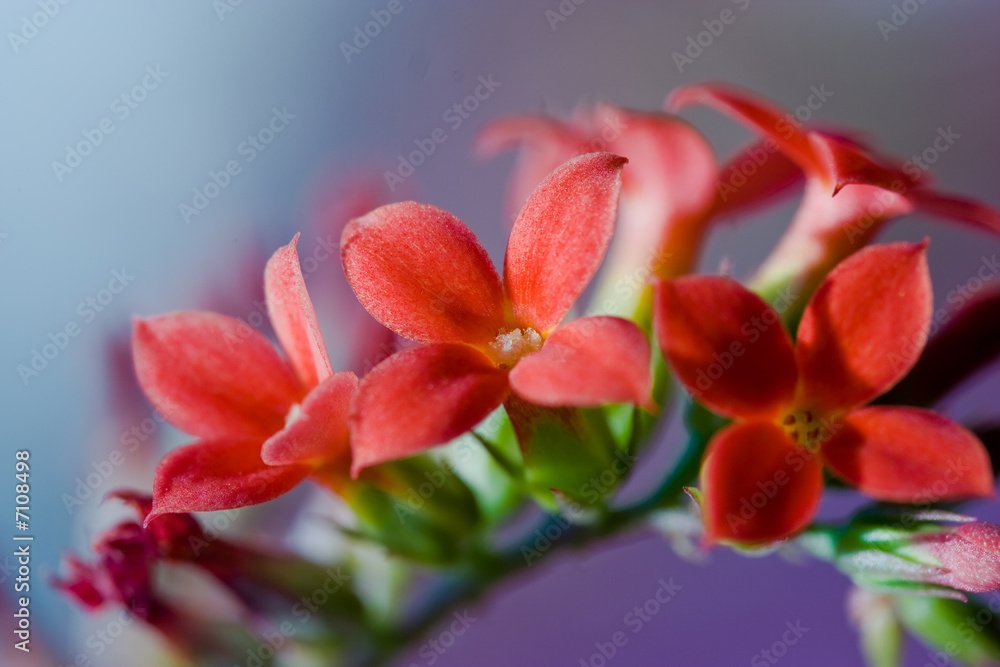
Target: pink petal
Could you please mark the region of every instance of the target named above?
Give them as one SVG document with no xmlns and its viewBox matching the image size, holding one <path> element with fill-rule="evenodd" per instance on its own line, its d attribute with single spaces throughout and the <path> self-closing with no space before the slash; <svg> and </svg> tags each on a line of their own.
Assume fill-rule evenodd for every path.
<svg viewBox="0 0 1000 667">
<path fill-rule="evenodd" d="M 942 217 L 969 224 L 978 229 L 996 232 L 1000 231 L 1000 212 L 984 203 L 959 196 L 942 193 L 927 189 L 914 189 L 909 194 L 910 199 L 920 210 Z"/>
<path fill-rule="evenodd" d="M 492 157 L 501 152 L 513 148 L 521 148 L 508 188 L 507 201 L 508 213 L 512 219 L 538 185 L 553 171 L 568 160 L 582 153 L 588 152 L 589 142 L 584 133 L 569 124 L 553 118 L 537 115 L 514 115 L 501 118 L 488 124 L 476 139 L 476 150 L 485 157 Z"/>
<path fill-rule="evenodd" d="M 660 346 L 679 379 L 693 396 L 715 411 L 731 417 L 777 417 L 790 403 L 794 396 L 797 374 L 791 341 L 781 322 L 780 316 L 764 301 L 732 279 L 715 276 L 687 276 L 675 280 L 658 282 L 654 305 L 655 328 Z"/>
<path fill-rule="evenodd" d="M 135 319 L 132 339 L 135 369 L 140 385 L 158 411 L 177 427 L 193 435 L 208 438 L 265 438 L 280 429 L 290 408 L 304 393 L 296 377 L 265 337 L 241 321 L 212 313 L 184 311 L 146 319 Z"/>
<path fill-rule="evenodd" d="M 351 418 L 352 475 L 356 477 L 363 468 L 417 454 L 433 446 L 444 443 L 468 431 L 499 406 L 509 391 L 506 372 L 497 368 L 485 355 L 470 346 L 450 344 L 428 344 L 399 352 L 377 366 L 361 381 Z"/>
<path fill-rule="evenodd" d="M 558 324 L 583 290 L 599 266 L 609 243 L 614 226 L 621 180 L 621 169 L 628 160 L 608 153 L 594 153 L 575 158 L 563 165 L 538 186 L 521 211 L 510 236 L 505 261 L 504 282 L 517 322 L 545 335 Z"/>
<path fill-rule="evenodd" d="M 802 289 L 806 294 L 814 290 L 821 278 L 843 259 L 867 244 L 887 219 L 913 211 L 913 204 L 901 194 L 872 185 L 850 185 L 831 197 L 829 186 L 816 178 L 807 182 L 803 198 L 787 230 L 758 272 L 754 280 L 755 284 L 773 284 L 807 277 Z M 820 277 L 810 283 L 809 278 L 814 276 Z"/>
<path fill-rule="evenodd" d="M 509 375 L 511 387 L 520 397 L 534 404 L 550 407 L 572 406 L 585 407 L 617 402 L 632 403 L 651 409 L 651 350 L 645 334 L 631 321 L 615 317 L 588 317 L 572 321 L 559 327 L 548 337 L 540 350 L 524 357 L 514 367 Z"/>
<path fill-rule="evenodd" d="M 353 372 L 340 372 L 332 375 L 308 394 L 301 405 L 300 412 L 287 426 L 266 441 L 261 450 L 261 458 L 269 466 L 314 463 L 325 461 L 335 461 L 349 458 L 349 418 L 351 402 L 358 388 L 358 378 Z"/>
<path fill-rule="evenodd" d="M 803 173 L 800 167 L 779 150 L 776 142 L 769 138 L 751 145 L 733 155 L 720 170 L 712 212 L 715 217 L 729 217 L 743 214 L 778 197 L 803 181 Z"/>
<path fill-rule="evenodd" d="M 925 548 L 929 551 L 940 561 L 946 572 L 936 578 L 935 582 L 968 592 L 983 593 L 1000 590 L 1000 525 L 976 522 L 960 526 L 954 533 L 932 534 L 925 538 Z"/>
<path fill-rule="evenodd" d="M 898 243 L 867 247 L 853 255 L 836 267 L 817 290 L 806 308 L 799 326 L 796 354 L 802 379 L 800 405 L 828 414 L 847 410 L 865 403 L 886 391 L 908 372 L 917 360 L 925 344 L 932 314 L 932 291 L 926 261 L 925 244 Z"/>
<path fill-rule="evenodd" d="M 972 433 L 943 416 L 928 410 L 905 407 L 883 407 L 879 406 L 853 411 L 832 426 L 833 437 L 821 447 L 827 465 L 838 475 L 867 495 L 886 501 L 908 503 L 930 503 L 975 497 L 993 496 L 993 478 L 989 457 L 983 445 Z"/>
<path fill-rule="evenodd" d="M 822 494 L 822 465 L 818 456 L 795 444 L 779 426 L 769 422 L 739 422 L 720 431 L 711 441 L 701 472 L 701 488 L 703 496 L 703 517 L 708 539 L 750 544 L 767 543 L 790 536 L 807 526 L 815 514 Z"/>
<path fill-rule="evenodd" d="M 631 166 L 623 172 L 623 189 L 618 229 L 601 283 L 616 285 L 622 279 L 633 283 L 638 270 L 672 277 L 692 270 L 708 225 L 707 212 L 715 197 L 719 169 L 713 150 L 701 133 L 680 118 L 661 113 L 642 113 L 602 104 L 595 109 L 593 122 L 596 127 L 613 128 L 619 132 L 607 142 L 610 150 L 627 158 Z"/>
<path fill-rule="evenodd" d="M 704 104 L 732 117 L 751 129 L 775 141 L 783 152 L 804 171 L 819 176 L 827 173 L 827 168 L 811 143 L 807 131 L 800 128 L 800 124 L 794 116 L 750 93 L 727 84 L 714 83 L 708 84 L 685 86 L 676 90 L 668 97 L 667 106 L 671 111 L 695 104 Z"/>
<path fill-rule="evenodd" d="M 488 255 L 470 230 L 454 215 L 432 206 L 406 202 L 381 207 L 363 217 L 351 221 L 345 228 L 341 245 L 345 273 L 359 300 L 376 319 L 402 336 L 419 341 L 485 344 L 492 340 L 505 325 L 502 286 Z"/>
<path fill-rule="evenodd" d="M 245 440 L 204 440 L 172 450 L 158 465 L 153 486 L 154 507 L 145 520 L 145 525 L 161 514 L 197 511 L 211 511 L 236 508 L 263 503 L 288 492 L 304 479 L 310 470 L 308 466 L 268 466 L 260 460 L 260 442 Z"/>
<path fill-rule="evenodd" d="M 296 246 L 299 237 L 297 233 L 291 243 L 277 250 L 269 260 L 265 268 L 264 285 L 269 316 L 278 339 L 287 354 L 303 386 L 308 390 L 322 382 L 332 374 L 332 369 L 318 324 L 313 305 L 308 295 L 299 262 Z"/>
</svg>

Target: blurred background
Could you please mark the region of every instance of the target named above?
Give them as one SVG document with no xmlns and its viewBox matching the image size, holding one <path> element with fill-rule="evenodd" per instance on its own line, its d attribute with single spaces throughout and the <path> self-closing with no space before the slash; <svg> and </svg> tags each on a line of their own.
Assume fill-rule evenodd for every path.
<svg viewBox="0 0 1000 667">
<path fill-rule="evenodd" d="M 804 104 L 814 86 L 833 93 L 811 120 L 860 130 L 882 151 L 905 159 L 930 147 L 941 130 L 959 136 L 929 167 L 939 187 L 999 205 L 1000 5 L 994 2 L 804 2 L 752 0 L 670 3 L 612 0 L 521 0 L 492 3 L 398 1 L 133 3 L 124 1 L 6 0 L 0 6 L 0 83 L 0 286 L 3 342 L 0 363 L 0 502 L 14 515 L 14 451 L 31 450 L 32 655 L 10 652 L 11 633 L 3 630 L 3 650 L 19 665 L 70 665 L 82 655 L 97 665 L 133 665 L 144 631 L 132 626 L 114 643 L 93 642 L 95 628 L 106 627 L 110 616 L 89 618 L 46 584 L 66 550 L 88 551 L 93 537 L 120 515 L 100 499 L 115 487 L 150 488 L 156 460 L 186 437 L 153 419 L 133 383 L 127 347 L 131 316 L 207 308 L 253 321 L 264 260 L 301 230 L 299 249 L 336 368 L 344 366 L 354 340 L 330 218 L 368 183 L 386 186 L 385 176 L 438 127 L 448 139 L 386 195 L 391 200 L 416 198 L 454 212 L 475 230 L 497 262 L 502 257 L 507 229 L 503 198 L 514 155 L 484 162 L 475 158 L 471 143 L 483 125 L 508 113 L 570 113 L 578 103 L 601 100 L 642 110 L 659 110 L 667 93 L 680 84 L 719 79 L 744 85 L 790 109 Z M 476 622 L 435 663 L 439 665 L 591 665 L 596 646 L 625 629 L 624 616 L 655 594 L 662 578 L 682 586 L 675 598 L 628 640 L 609 664 L 650 665 L 762 664 L 758 653 L 780 639 L 789 622 L 808 629 L 783 659 L 787 664 L 840 665 L 860 663 L 856 640 L 843 608 L 849 581 L 824 563 L 742 558 L 717 549 L 702 566 L 680 560 L 661 538 L 637 534 L 536 566 L 469 610 Z M 892 224 L 882 239 L 932 239 L 929 258 L 938 301 L 969 281 L 1000 246 L 994 238 L 913 216 Z M 701 267 L 709 272 L 730 261 L 737 276 L 749 275 L 788 222 L 795 200 L 734 226 L 724 226 L 713 237 Z M 1000 378 L 987 373 L 945 407 L 957 419 L 995 416 Z M 750 134 L 713 111 L 685 110 L 724 156 Z M 13 522 L 1 526 L 0 595 L 13 601 Z M 726 9 L 736 18 L 689 62 L 674 57 Z M 474 92 L 483 78 L 492 82 L 490 95 L 462 118 L 446 112 Z M 677 444 L 666 437 L 640 466 L 665 465 Z M 823 511 L 835 516 L 856 502 L 849 492 L 832 493 Z M 400 9 L 370 37 L 363 30 L 391 4 Z M 1000 519 L 996 502 L 968 506 L 983 519 Z M 912 643 L 906 665 L 928 664 L 928 650 Z M 429 664 L 415 646 L 398 664 Z M 305 490 L 279 502 L 306 503 Z"/>
</svg>

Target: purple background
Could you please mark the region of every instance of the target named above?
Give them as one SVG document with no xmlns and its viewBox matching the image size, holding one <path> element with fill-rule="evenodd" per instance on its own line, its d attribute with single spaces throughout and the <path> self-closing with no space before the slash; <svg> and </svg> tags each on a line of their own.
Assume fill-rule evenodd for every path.
<svg viewBox="0 0 1000 667">
<path fill-rule="evenodd" d="M 814 85 L 834 92 L 815 119 L 865 131 L 883 151 L 905 157 L 928 148 L 941 127 L 962 135 L 931 169 L 941 187 L 1000 205 L 996 184 L 1000 138 L 997 128 L 1000 6 L 991 2 L 730 2 L 666 3 L 587 0 L 553 29 L 546 16 L 559 2 L 402 2 L 403 11 L 349 63 L 340 47 L 387 2 L 245 2 L 220 16 L 210 3 L 70 2 L 15 51 L 8 36 L 40 9 L 34 1 L 12 0 L 0 7 L 0 75 L 5 92 L 0 114 L 4 157 L 0 168 L 0 312 L 4 313 L 0 411 L 7 436 L 0 447 L 0 474 L 16 449 L 32 449 L 35 546 L 33 601 L 38 642 L 46 641 L 54 653 L 24 665 L 60 664 L 86 649 L 85 639 L 96 623 L 44 586 L 66 549 L 84 550 L 108 518 L 97 498 L 118 484 L 148 487 L 159 451 L 137 451 L 83 507 L 68 513 L 61 499 L 121 435 L 109 418 L 107 341 L 128 331 L 129 316 L 226 303 L 233 314 L 246 316 L 260 276 L 246 269 L 307 225 L 310 197 L 321 172 L 346 177 L 390 168 L 442 122 L 443 111 L 472 92 L 480 75 L 493 75 L 501 86 L 396 193 L 448 208 L 473 227 L 496 260 L 502 255 L 506 231 L 502 203 L 511 156 L 483 164 L 472 156 L 471 143 L 479 127 L 503 114 L 538 111 L 568 113 L 580 100 L 603 100 L 638 109 L 658 109 L 672 87 L 717 78 L 745 85 L 791 108 L 803 103 Z M 716 549 L 705 566 L 683 562 L 655 536 L 635 535 L 537 566 L 470 610 L 478 620 L 437 665 L 577 665 L 621 629 L 629 639 L 609 665 L 746 665 L 796 620 L 809 629 L 782 662 L 813 665 L 857 664 L 860 658 L 843 610 L 848 581 L 823 563 L 744 558 Z M 914 216 L 887 229 L 884 239 L 932 237 L 930 263 L 939 303 L 976 273 L 982 258 L 1000 250 L 997 240 Z M 190 225 L 183 224 L 177 206 L 235 155 L 239 141 L 266 124 L 275 106 L 297 117 Z M 791 202 L 714 236 L 702 265 L 712 271 L 724 257 L 745 277 L 764 256 L 794 210 Z M 110 272 L 124 266 L 137 277 L 39 376 L 24 384 L 16 371 L 52 332 L 79 318 L 77 304 L 106 285 Z M 50 164 L 110 112 L 110 103 L 158 65 L 170 75 L 61 183 Z M 622 619 L 669 577 L 684 588 L 642 631 L 633 635 Z M 725 155 L 749 134 L 718 114 L 700 109 L 686 113 Z M 995 372 L 946 407 L 957 418 L 995 415 Z M 728 8 L 736 19 L 680 73 L 671 56 Z M 329 300 L 318 305 L 336 364 L 347 352 L 334 333 L 338 317 Z M 131 637 L 116 644 L 97 664 L 135 664 Z M 886 39 L 878 25 L 903 4 L 915 12 Z M 856 502 L 848 492 L 828 500 L 825 511 L 835 516 Z M 332 261 L 310 278 L 310 290 L 337 272 Z M 665 462 L 676 443 L 667 441 L 645 463 Z M 927 663 L 927 650 L 911 645 L 907 665 Z M 994 503 L 969 508 L 984 518 L 1000 518 Z M 397 664 L 423 663 L 415 648 Z M 10 508 L 14 491 L 4 483 L 0 497 Z M 185 439 L 162 428 L 166 446 Z"/>
</svg>

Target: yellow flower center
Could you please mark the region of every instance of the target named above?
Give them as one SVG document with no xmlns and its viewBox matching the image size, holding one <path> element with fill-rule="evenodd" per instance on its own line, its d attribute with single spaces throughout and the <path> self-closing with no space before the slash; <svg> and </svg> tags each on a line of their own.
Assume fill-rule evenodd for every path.
<svg viewBox="0 0 1000 667">
<path fill-rule="evenodd" d="M 780 424 L 784 431 L 798 444 L 810 450 L 818 449 L 826 425 L 815 413 L 809 410 L 796 410 L 788 413 L 781 419 Z"/>
<path fill-rule="evenodd" d="M 515 329 L 501 333 L 489 344 L 488 354 L 499 367 L 506 369 L 513 367 L 522 357 L 538 350 L 542 346 L 543 340 L 539 333 L 529 327 Z"/>
</svg>

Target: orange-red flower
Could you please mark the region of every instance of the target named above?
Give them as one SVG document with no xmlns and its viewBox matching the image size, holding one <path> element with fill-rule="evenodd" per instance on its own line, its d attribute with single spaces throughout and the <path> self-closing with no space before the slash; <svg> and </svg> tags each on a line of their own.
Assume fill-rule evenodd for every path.
<svg viewBox="0 0 1000 667">
<path fill-rule="evenodd" d="M 348 412 L 358 381 L 352 372 L 333 373 L 300 268 L 295 247 L 297 238 L 273 254 L 265 270 L 265 289 L 268 311 L 275 333 L 289 359 L 285 361 L 263 335 L 236 319 L 212 313 L 186 311 L 135 321 L 133 336 L 134 365 L 141 387 L 159 412 L 175 426 L 200 440 L 172 451 L 159 463 L 154 482 L 153 507 L 145 522 L 163 513 L 218 510 L 261 503 L 287 492 L 323 464 L 345 468 L 350 464 Z"/>
<path fill-rule="evenodd" d="M 809 289 L 838 262 L 865 245 L 888 219 L 918 210 L 969 224 L 976 228 L 1000 232 L 1000 213 L 983 203 L 939 192 L 929 187 L 925 175 L 916 168 L 905 167 L 879 157 L 856 142 L 841 136 L 807 129 L 791 115 L 752 94 L 724 84 L 704 84 L 683 87 L 673 92 L 667 100 L 667 106 L 674 110 L 693 104 L 709 105 L 734 118 L 765 137 L 765 142 L 799 166 L 806 175 L 806 191 L 794 219 L 775 250 L 759 271 L 756 283 L 764 285 L 805 275 Z"/>
<path fill-rule="evenodd" d="M 718 432 L 710 442 L 701 472 L 704 518 L 709 539 L 760 544 L 787 537 L 809 524 L 821 497 L 823 466 L 871 497 L 894 502 L 932 502 L 992 494 L 993 482 L 989 458 L 982 444 L 969 431 L 935 412 L 907 407 L 862 407 L 901 379 L 916 361 L 927 338 L 932 310 L 932 293 L 923 244 L 896 243 L 865 248 L 837 266 L 816 291 L 805 310 L 794 347 L 776 312 L 756 295 L 727 277 L 691 276 L 658 283 L 655 309 L 659 343 L 681 382 L 702 404 L 736 421 Z"/>
<path fill-rule="evenodd" d="M 402 458 L 457 437 L 474 426 L 503 403 L 511 391 L 528 402 L 544 406 L 594 406 L 616 401 L 650 405 L 650 349 L 645 336 L 631 321 L 612 317 L 583 318 L 559 325 L 600 264 L 612 233 L 624 159 L 606 152 L 577 157 L 550 175 L 527 200 L 510 234 L 502 282 L 488 256 L 471 231 L 453 215 L 435 207 L 409 202 L 384 206 L 348 224 L 341 243 L 345 273 L 361 303 L 381 323 L 402 336 L 425 344 L 397 353 L 371 371 L 361 382 L 352 417 L 353 474 L 370 465 Z"/>
<path fill-rule="evenodd" d="M 544 176 L 571 157 L 597 150 L 609 150 L 630 160 L 630 168 L 624 173 L 619 226 L 602 279 L 603 292 L 595 298 L 596 312 L 630 312 L 628 307 L 618 307 L 617 302 L 629 307 L 643 290 L 650 273 L 668 279 L 692 271 L 711 221 L 762 203 L 801 180 L 801 171 L 780 153 L 771 155 L 758 144 L 738 153 L 721 170 L 707 140 L 687 122 L 670 114 L 634 111 L 603 103 L 578 110 L 570 119 L 562 120 L 545 116 L 519 115 L 503 118 L 487 126 L 478 139 L 478 148 L 488 156 L 514 146 L 522 148 L 509 188 L 509 207 L 516 211 Z M 748 174 L 741 172 L 741 186 L 735 194 L 720 189 L 720 179 L 729 180 L 732 173 L 749 165 L 753 168 Z M 630 291 L 633 298 L 622 298 Z"/>
</svg>

